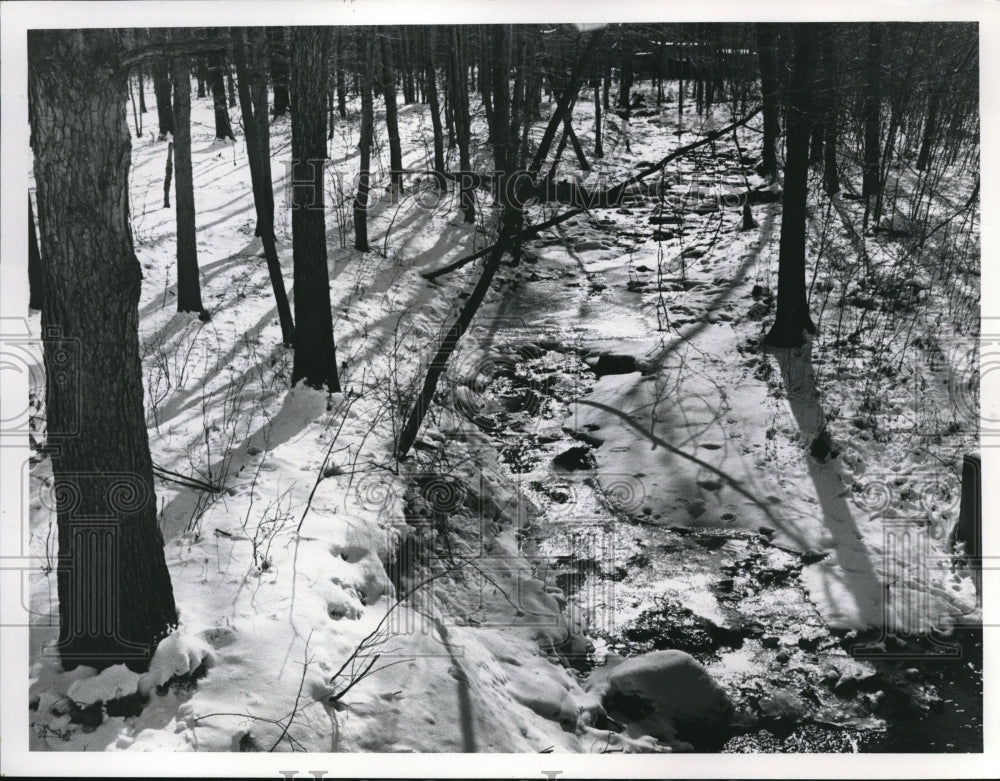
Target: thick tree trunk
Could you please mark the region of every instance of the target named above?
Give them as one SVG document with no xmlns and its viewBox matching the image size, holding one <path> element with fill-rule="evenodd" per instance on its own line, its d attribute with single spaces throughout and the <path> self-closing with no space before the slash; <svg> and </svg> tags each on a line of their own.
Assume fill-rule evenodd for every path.
<svg viewBox="0 0 1000 781">
<path fill-rule="evenodd" d="M 208 320 L 209 316 L 202 304 L 197 256 L 196 229 L 196 214 L 194 196 L 190 130 L 190 72 L 187 63 L 181 58 L 177 58 L 170 64 L 174 91 L 173 105 L 174 109 L 175 200 L 177 231 L 177 312 L 198 312 L 202 320 Z"/>
<path fill-rule="evenodd" d="M 323 174 L 326 158 L 326 81 L 317 77 L 326 70 L 330 30 L 324 27 L 293 27 L 292 32 L 291 58 L 292 170 L 292 216 L 295 316 L 293 384 L 301 380 L 308 386 L 340 392 L 330 300 L 330 283 L 327 261 Z"/>
<path fill-rule="evenodd" d="M 877 194 L 880 188 L 880 122 L 881 100 L 881 48 L 882 30 L 881 23 L 874 22 L 868 24 L 869 36 L 867 58 L 866 78 L 863 89 L 864 135 L 864 158 L 862 196 L 868 198 Z"/>
<path fill-rule="evenodd" d="M 763 115 L 763 127 L 762 158 L 759 171 L 764 178 L 773 179 L 777 173 L 776 142 L 778 131 L 778 83 L 775 56 L 774 28 L 768 23 L 761 23 L 756 26 Z"/>
<path fill-rule="evenodd" d="M 235 81 L 228 65 L 226 68 L 226 80 L 228 99 L 228 108 L 237 108 L 237 99 Z"/>
<path fill-rule="evenodd" d="M 268 27 L 267 32 L 267 49 L 271 80 L 274 95 L 273 108 L 273 116 L 277 118 L 283 116 L 287 113 L 289 105 L 289 74 L 288 59 L 289 55 L 285 28 L 279 27 Z"/>
<path fill-rule="evenodd" d="M 29 225 L 28 266 L 29 288 L 29 309 L 41 310 L 43 305 L 44 281 L 43 272 L 30 193 L 28 198 L 29 208 L 28 217 Z"/>
<path fill-rule="evenodd" d="M 209 69 L 210 83 L 213 99 L 215 126 L 215 136 L 217 140 L 229 139 L 235 141 L 229 118 L 224 78 L 225 62 L 221 55 L 211 55 L 209 62 Z"/>
<path fill-rule="evenodd" d="M 382 34 L 380 38 L 381 60 L 381 87 L 386 109 L 386 123 L 388 135 L 390 154 L 390 183 L 389 190 L 392 204 L 398 203 L 399 197 L 402 191 L 402 165 L 401 144 L 398 125 L 396 83 L 392 49 L 392 43 L 387 34 Z"/>
<path fill-rule="evenodd" d="M 41 321 L 45 348 L 47 424 L 57 505 L 59 564 L 56 571 L 60 622 L 58 649 L 66 670 L 82 664 L 102 669 L 122 662 L 137 670 L 145 669 L 157 643 L 177 624 L 177 615 L 156 514 L 156 501 L 143 404 L 143 390 L 138 333 L 138 305 L 142 273 L 133 245 L 128 209 L 129 135 L 126 123 L 126 74 L 119 64 L 120 38 L 113 30 L 29 31 L 29 85 L 35 146 L 34 167 L 39 204 L 45 298 Z"/>
<path fill-rule="evenodd" d="M 257 234 L 261 238 L 280 322 L 283 344 L 292 345 L 294 326 L 279 259 L 277 254 L 273 223 L 273 192 L 271 174 L 267 83 L 263 65 L 264 33 L 257 28 L 249 30 L 250 40 L 249 53 L 242 28 L 232 28 L 234 61 L 237 72 L 238 88 L 246 140 L 257 221 Z"/>
<path fill-rule="evenodd" d="M 362 252 L 369 252 L 367 228 L 367 209 L 370 186 L 370 158 L 372 147 L 374 118 L 372 72 L 374 65 L 374 32 L 368 28 L 359 33 L 359 49 L 361 53 L 360 91 L 361 95 L 361 118 L 359 144 L 360 164 L 358 184 L 353 207 L 353 214 L 355 233 L 355 250 Z"/>
<path fill-rule="evenodd" d="M 805 278 L 805 251 L 808 162 L 816 40 L 815 25 L 803 24 L 795 27 L 795 52 L 788 108 L 786 160 L 782 204 L 776 320 L 764 340 L 764 344 L 780 348 L 800 347 L 806 342 L 804 332 L 816 333 L 809 314 Z"/>
</svg>

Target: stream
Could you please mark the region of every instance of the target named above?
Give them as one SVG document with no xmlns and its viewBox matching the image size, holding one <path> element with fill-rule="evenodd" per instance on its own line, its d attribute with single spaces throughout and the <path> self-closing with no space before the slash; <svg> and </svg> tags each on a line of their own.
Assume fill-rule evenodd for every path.
<svg viewBox="0 0 1000 781">
<path fill-rule="evenodd" d="M 492 343 L 493 363 L 478 385 L 475 403 L 463 411 L 493 442 L 506 478 L 541 511 L 520 533 L 522 546 L 540 578 L 559 587 L 567 599 L 566 609 L 594 643 L 594 652 L 571 662 L 584 674 L 610 652 L 628 656 L 659 649 L 681 649 L 696 657 L 731 696 L 738 714 L 731 734 L 695 746 L 705 752 L 977 752 L 982 750 L 982 632 L 962 630 L 938 644 L 931 638 L 900 638 L 829 631 L 799 581 L 806 556 L 774 546 L 766 527 L 757 533 L 739 529 L 682 526 L 645 508 L 640 483 L 626 480 L 602 487 L 596 479 L 592 452 L 601 441 L 564 425 L 572 399 L 589 391 L 598 378 L 581 356 L 587 353 L 578 333 L 557 338 Z M 504 304 L 518 308 L 538 305 L 538 291 L 522 287 L 529 300 L 517 301 L 520 290 L 510 290 Z M 868 656 L 851 654 L 856 649 L 874 651 Z"/>
</svg>

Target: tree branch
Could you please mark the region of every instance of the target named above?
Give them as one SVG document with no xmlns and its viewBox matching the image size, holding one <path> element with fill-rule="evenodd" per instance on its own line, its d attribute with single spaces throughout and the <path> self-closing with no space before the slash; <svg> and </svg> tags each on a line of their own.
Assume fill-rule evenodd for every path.
<svg viewBox="0 0 1000 781">
<path fill-rule="evenodd" d="M 723 128 L 680 148 L 669 154 L 654 165 L 630 176 L 600 197 L 601 203 L 613 203 L 620 197 L 626 187 L 642 180 L 661 170 L 672 161 L 694 150 L 712 142 L 748 122 L 761 112 L 762 107 L 758 107 L 747 115 Z M 539 224 L 525 229 L 513 237 L 513 241 L 521 241 L 580 214 L 588 210 L 579 206 Z M 496 245 L 486 247 L 443 267 L 421 274 L 424 278 L 430 281 L 459 269 L 472 262 L 490 253 Z"/>
</svg>

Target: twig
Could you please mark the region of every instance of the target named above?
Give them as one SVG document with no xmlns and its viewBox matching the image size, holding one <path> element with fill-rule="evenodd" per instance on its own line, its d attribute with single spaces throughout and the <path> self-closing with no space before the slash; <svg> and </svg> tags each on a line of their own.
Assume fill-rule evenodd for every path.
<svg viewBox="0 0 1000 781">
<path fill-rule="evenodd" d="M 153 464 L 153 471 L 162 479 L 180 484 L 184 486 L 201 490 L 211 493 L 222 493 L 222 488 L 213 484 L 201 481 L 164 468 L 154 463 Z"/>
</svg>

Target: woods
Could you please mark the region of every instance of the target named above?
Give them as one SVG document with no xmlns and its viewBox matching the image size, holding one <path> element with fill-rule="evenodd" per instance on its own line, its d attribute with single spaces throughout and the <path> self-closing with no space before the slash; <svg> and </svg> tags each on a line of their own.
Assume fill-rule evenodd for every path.
<svg viewBox="0 0 1000 781">
<path fill-rule="evenodd" d="M 58 613 L 58 638 L 34 632 L 36 746 L 80 748 L 86 728 L 113 723 L 135 749 L 427 751 L 661 751 L 915 750 L 918 743 L 971 751 L 982 741 L 981 582 L 971 574 L 981 522 L 972 455 L 979 446 L 980 146 L 978 25 L 964 22 L 461 24 L 245 27 L 31 30 L 28 78 L 32 173 L 26 258 L 31 327 L 44 349 L 31 397 L 30 544 L 44 565 L 32 589 L 33 611 Z M 667 693 L 681 670 L 714 706 L 707 716 L 679 693 L 676 712 L 640 718 L 620 698 L 638 668 Z M 397 723 L 394 701 L 429 702 L 430 720 Z M 936 666 L 942 644 L 970 661 L 959 677 Z M 931 732 L 932 697 L 966 704 Z M 893 654 L 919 655 L 910 673 Z M 511 682 L 494 688 L 490 664 Z"/>
</svg>

